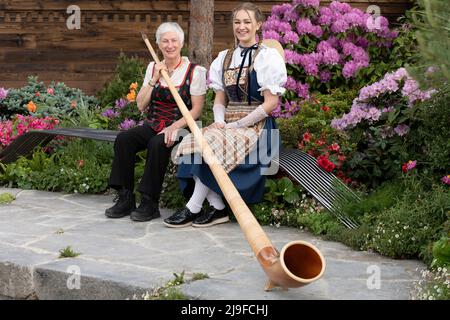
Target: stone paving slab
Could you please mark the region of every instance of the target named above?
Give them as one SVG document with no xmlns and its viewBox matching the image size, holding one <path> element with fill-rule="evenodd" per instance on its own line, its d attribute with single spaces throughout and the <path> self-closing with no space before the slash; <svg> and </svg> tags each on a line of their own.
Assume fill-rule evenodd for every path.
<svg viewBox="0 0 450 320">
<path fill-rule="evenodd" d="M 190 228 L 174 229 L 165 228 L 160 218 L 146 223 L 136 223 L 127 218 L 115 220 L 105 218 L 103 210 L 112 205 L 112 196 L 70 194 L 14 189 L 0 188 L 0 192 L 11 192 L 17 199 L 8 205 L 0 205 L 0 297 L 51 299 L 132 299 L 161 286 L 174 278 L 173 273 L 179 274 L 184 271 L 188 280 L 195 273 L 207 273 L 208 279 L 189 282 L 180 286 L 180 290 L 192 299 L 229 299 L 233 300 L 274 299 L 408 299 L 414 282 L 420 278 L 420 270 L 426 267 L 421 262 L 413 260 L 392 260 L 373 253 L 355 251 L 340 243 L 327 241 L 302 230 L 284 227 L 278 228 L 264 227 L 265 232 L 279 250 L 290 241 L 302 239 L 317 246 L 326 259 L 327 266 L 323 278 L 303 288 L 286 290 L 276 289 L 271 292 L 263 291 L 266 276 L 256 260 L 237 222 L 201 229 Z M 369 269 L 374 266 L 380 271 L 380 288 L 368 289 Z M 81 253 L 77 258 L 58 259 L 59 251 L 68 246 Z M 80 288 L 74 288 L 70 284 L 77 272 L 81 274 Z M 171 214 L 172 210 L 162 209 L 163 218 Z"/>
</svg>

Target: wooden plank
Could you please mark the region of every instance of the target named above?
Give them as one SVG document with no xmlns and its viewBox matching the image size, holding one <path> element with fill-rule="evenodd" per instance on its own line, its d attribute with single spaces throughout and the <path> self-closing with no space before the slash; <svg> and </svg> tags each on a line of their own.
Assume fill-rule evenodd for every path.
<svg viewBox="0 0 450 320">
<path fill-rule="evenodd" d="M 100 10 L 109 11 L 113 10 L 118 11 L 125 11 L 129 10 L 142 11 L 156 10 L 163 11 L 188 11 L 188 0 L 166 0 L 162 1 L 152 0 L 146 0 L 134 1 L 130 0 L 126 1 L 105 1 L 77 0 L 79 1 L 65 0 L 52 1 L 50 0 L 2 0 L 0 6 L 0 10 L 57 10 L 64 11 L 71 5 L 78 5 L 82 11 Z"/>
</svg>

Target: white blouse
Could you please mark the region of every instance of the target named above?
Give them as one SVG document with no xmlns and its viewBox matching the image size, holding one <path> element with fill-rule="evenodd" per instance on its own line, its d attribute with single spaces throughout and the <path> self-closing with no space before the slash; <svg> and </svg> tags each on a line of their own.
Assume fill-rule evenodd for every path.
<svg viewBox="0 0 450 320">
<path fill-rule="evenodd" d="M 190 85 L 190 94 L 196 96 L 202 95 L 206 94 L 207 89 L 206 80 L 206 75 L 207 71 L 204 67 L 197 65 L 193 71 L 192 78 L 192 82 Z M 179 86 L 183 83 L 188 67 L 189 63 L 189 59 L 186 57 L 182 57 L 183 61 L 181 65 L 176 69 L 171 76 L 171 80 L 175 86 Z M 148 65 L 143 83 L 146 84 L 152 79 L 153 67 L 155 63 L 151 61 Z M 160 85 L 167 87 L 168 86 L 165 80 L 161 76 L 159 80 Z"/>
<path fill-rule="evenodd" d="M 287 80 L 287 72 L 285 63 L 283 59 L 276 49 L 261 45 L 261 49 L 254 62 L 254 69 L 257 75 L 257 81 L 261 88 L 258 91 L 270 90 L 271 93 L 275 95 L 282 95 L 285 91 L 284 86 Z M 220 52 L 217 58 L 213 62 L 210 67 L 209 73 L 210 87 L 217 91 L 224 91 L 222 75 L 223 71 L 223 63 L 228 49 Z M 237 47 L 234 52 L 230 66 L 230 68 L 238 68 L 242 61 L 241 53 L 243 49 Z M 243 67 L 248 66 L 248 57 L 247 57 Z M 255 51 L 251 52 L 253 56 Z"/>
</svg>

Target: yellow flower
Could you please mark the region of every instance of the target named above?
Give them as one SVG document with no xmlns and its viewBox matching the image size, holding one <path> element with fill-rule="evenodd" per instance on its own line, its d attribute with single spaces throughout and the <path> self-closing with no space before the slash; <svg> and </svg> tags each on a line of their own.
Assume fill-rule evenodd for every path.
<svg viewBox="0 0 450 320">
<path fill-rule="evenodd" d="M 137 82 L 133 82 L 130 86 L 129 89 L 132 90 L 136 90 L 138 86 L 138 83 Z"/>
<path fill-rule="evenodd" d="M 37 108 L 37 107 L 31 100 L 27 105 L 27 107 L 26 105 L 28 111 L 31 112 L 36 112 Z"/>
<path fill-rule="evenodd" d="M 130 102 L 134 102 L 136 98 L 136 93 L 133 89 L 132 91 L 129 91 L 131 92 L 127 94 L 127 100 Z"/>
</svg>

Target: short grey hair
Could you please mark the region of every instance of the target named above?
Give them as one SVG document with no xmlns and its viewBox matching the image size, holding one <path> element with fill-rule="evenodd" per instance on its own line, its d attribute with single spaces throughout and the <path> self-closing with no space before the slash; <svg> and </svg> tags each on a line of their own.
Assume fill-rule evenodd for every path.
<svg viewBox="0 0 450 320">
<path fill-rule="evenodd" d="M 177 22 L 166 22 L 161 24 L 158 28 L 156 32 L 156 43 L 159 44 L 160 42 L 161 37 L 164 33 L 171 32 L 175 32 L 180 40 L 181 44 L 184 44 L 184 33 L 182 29 Z"/>
</svg>

